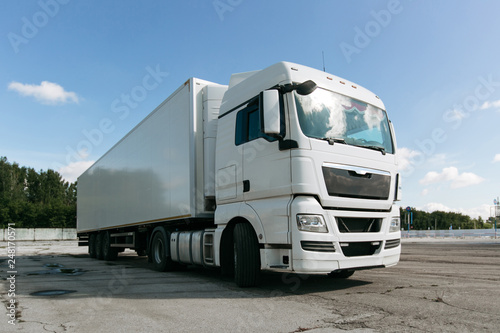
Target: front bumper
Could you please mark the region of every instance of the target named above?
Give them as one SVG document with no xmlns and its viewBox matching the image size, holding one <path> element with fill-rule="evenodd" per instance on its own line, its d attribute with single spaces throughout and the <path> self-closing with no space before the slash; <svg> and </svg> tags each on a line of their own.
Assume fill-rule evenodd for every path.
<svg viewBox="0 0 500 333">
<path fill-rule="evenodd" d="M 353 211 L 331 210 L 323 209 L 316 199 L 309 197 L 297 197 L 292 204 L 291 213 L 291 225 L 292 251 L 291 270 L 298 273 L 317 274 L 329 273 L 336 270 L 349 269 L 362 269 L 393 266 L 397 264 L 400 258 L 401 247 L 400 243 L 401 231 L 389 233 L 389 226 L 391 218 L 399 215 L 399 210 L 396 205 L 388 212 Z M 380 230 L 373 232 L 340 232 L 336 221 L 336 217 L 353 218 L 376 218 L 382 221 Z M 296 214 L 319 214 L 324 217 L 328 228 L 328 233 L 300 231 L 295 222 Z"/>
</svg>

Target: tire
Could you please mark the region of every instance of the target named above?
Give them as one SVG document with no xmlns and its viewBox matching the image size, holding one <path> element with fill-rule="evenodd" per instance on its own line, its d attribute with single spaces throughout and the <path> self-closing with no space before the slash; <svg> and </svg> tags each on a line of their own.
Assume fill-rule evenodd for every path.
<svg viewBox="0 0 500 333">
<path fill-rule="evenodd" d="M 96 235 L 97 234 L 93 233 L 89 235 L 89 240 L 88 251 L 90 258 L 96 258 Z"/>
<path fill-rule="evenodd" d="M 96 235 L 95 246 L 96 259 L 101 260 L 103 259 L 103 245 L 102 247 L 103 239 L 103 232 L 100 232 Z"/>
<path fill-rule="evenodd" d="M 251 287 L 257 285 L 260 275 L 260 253 L 258 241 L 252 226 L 246 223 L 240 223 L 235 226 L 234 233 L 234 280 L 239 287 Z"/>
<path fill-rule="evenodd" d="M 146 256 L 147 254 L 146 250 L 144 249 L 137 249 L 135 250 L 138 256 Z"/>
<path fill-rule="evenodd" d="M 118 253 L 118 248 L 111 247 L 111 239 L 110 232 L 106 231 L 101 234 L 103 234 L 102 239 L 102 256 L 104 260 L 109 261 L 113 261 L 117 259 Z"/>
<path fill-rule="evenodd" d="M 327 275 L 332 278 L 339 279 L 346 279 L 350 277 L 354 274 L 355 271 L 353 270 L 340 270 L 342 271 L 332 272 Z"/>
<path fill-rule="evenodd" d="M 226 277 L 230 278 L 234 278 L 234 227 L 228 230 L 222 237 L 221 242 L 220 258 L 221 264 L 221 274 Z"/>
<path fill-rule="evenodd" d="M 154 270 L 162 272 L 168 271 L 172 271 L 174 269 L 175 263 L 171 260 L 169 248 L 169 243 L 166 238 L 163 232 L 160 231 L 155 233 L 152 241 L 151 248 L 151 256 Z"/>
</svg>

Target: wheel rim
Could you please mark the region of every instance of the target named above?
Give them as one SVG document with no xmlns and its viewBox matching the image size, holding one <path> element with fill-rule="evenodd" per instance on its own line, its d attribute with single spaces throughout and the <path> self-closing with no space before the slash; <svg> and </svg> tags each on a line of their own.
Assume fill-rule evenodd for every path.
<svg viewBox="0 0 500 333">
<path fill-rule="evenodd" d="M 157 238 L 157 242 L 155 243 L 154 252 L 154 258 L 156 263 L 161 263 L 163 259 L 163 241 L 161 238 Z"/>
</svg>

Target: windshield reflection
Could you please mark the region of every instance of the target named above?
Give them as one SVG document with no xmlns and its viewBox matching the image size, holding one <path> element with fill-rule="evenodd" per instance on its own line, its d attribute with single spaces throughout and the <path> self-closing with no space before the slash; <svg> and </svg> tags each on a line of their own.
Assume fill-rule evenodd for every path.
<svg viewBox="0 0 500 333">
<path fill-rule="evenodd" d="M 373 149 L 379 150 L 383 153 L 393 153 L 394 150 L 387 117 L 385 111 L 374 106 L 346 96 L 323 89 L 318 88 L 311 94 L 304 96 L 294 93 L 299 121 L 302 130 L 305 135 L 309 137 L 327 140 L 332 143 L 336 142 Z"/>
</svg>

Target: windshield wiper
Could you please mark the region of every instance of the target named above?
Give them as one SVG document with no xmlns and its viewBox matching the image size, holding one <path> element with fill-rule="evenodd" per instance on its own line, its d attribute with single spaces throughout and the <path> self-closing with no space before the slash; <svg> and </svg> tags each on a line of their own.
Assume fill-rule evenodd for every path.
<svg viewBox="0 0 500 333">
<path fill-rule="evenodd" d="M 345 140 L 341 138 L 322 138 L 321 140 L 327 141 L 330 145 L 334 145 L 334 143 L 338 143 L 347 144 Z"/>
<path fill-rule="evenodd" d="M 359 147 L 375 150 L 379 151 L 383 154 L 381 155 L 386 155 L 386 151 L 385 148 L 378 146 L 371 145 L 371 146 L 356 145 L 354 146 Z"/>
</svg>

